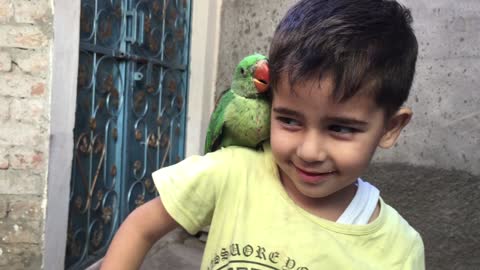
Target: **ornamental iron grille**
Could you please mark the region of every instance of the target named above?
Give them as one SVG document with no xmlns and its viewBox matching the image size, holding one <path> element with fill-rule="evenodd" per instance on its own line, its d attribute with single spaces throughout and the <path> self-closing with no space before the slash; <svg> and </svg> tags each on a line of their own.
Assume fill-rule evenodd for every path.
<svg viewBox="0 0 480 270">
<path fill-rule="evenodd" d="M 191 0 L 81 0 L 80 45 L 76 113 L 67 242 L 65 265 L 66 269 L 83 269 L 103 256 L 119 225 L 133 209 L 158 195 L 150 174 L 157 169 L 177 162 L 184 158 L 184 149 Z"/>
</svg>

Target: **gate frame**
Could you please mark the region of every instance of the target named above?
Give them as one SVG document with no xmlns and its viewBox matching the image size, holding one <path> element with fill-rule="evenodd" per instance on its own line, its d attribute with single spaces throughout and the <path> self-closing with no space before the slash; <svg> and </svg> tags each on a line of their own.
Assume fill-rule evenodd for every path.
<svg viewBox="0 0 480 270">
<path fill-rule="evenodd" d="M 71 170 L 73 154 L 73 130 L 75 122 L 75 115 L 77 84 L 78 60 L 80 41 L 79 36 L 81 0 L 54 0 L 52 9 L 54 16 L 53 28 L 54 32 L 51 84 L 51 111 L 49 157 L 47 177 L 47 191 L 42 269 L 63 269 L 64 265 L 67 235 L 67 230 L 70 184 Z M 208 3 L 196 5 L 192 0 L 192 8 L 189 69 L 189 86 L 185 144 L 185 157 L 203 153 L 203 145 L 210 114 L 213 109 L 219 44 L 221 9 L 221 0 L 208 0 Z"/>
</svg>

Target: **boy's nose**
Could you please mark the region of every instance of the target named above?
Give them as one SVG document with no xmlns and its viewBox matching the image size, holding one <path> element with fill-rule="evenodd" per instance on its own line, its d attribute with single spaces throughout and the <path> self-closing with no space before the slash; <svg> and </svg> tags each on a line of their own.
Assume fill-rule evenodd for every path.
<svg viewBox="0 0 480 270">
<path fill-rule="evenodd" d="M 297 148 L 297 156 L 304 161 L 309 163 L 316 162 L 322 162 L 326 160 L 328 155 L 324 144 L 325 140 L 315 131 L 310 131 L 305 135 L 303 142 L 300 143 Z"/>
</svg>

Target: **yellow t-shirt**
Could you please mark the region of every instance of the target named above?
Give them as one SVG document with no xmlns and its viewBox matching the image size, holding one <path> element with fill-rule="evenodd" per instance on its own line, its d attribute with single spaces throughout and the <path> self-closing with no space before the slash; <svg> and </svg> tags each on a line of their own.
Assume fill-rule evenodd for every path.
<svg viewBox="0 0 480 270">
<path fill-rule="evenodd" d="M 190 233 L 194 234 L 207 225 L 211 225 L 203 259 L 201 269 L 207 270 L 261 270 L 265 269 L 296 270 L 376 269 L 380 270 L 409 269 L 424 270 L 424 249 L 421 237 L 395 210 L 382 201 L 380 213 L 377 219 L 366 225 L 344 225 L 320 218 L 303 210 L 290 199 L 279 180 L 278 170 L 271 153 L 270 147 L 266 144 L 264 152 L 238 147 L 228 147 L 203 156 L 193 156 L 177 164 L 154 172 L 153 177 L 163 203 L 171 216 Z"/>
</svg>

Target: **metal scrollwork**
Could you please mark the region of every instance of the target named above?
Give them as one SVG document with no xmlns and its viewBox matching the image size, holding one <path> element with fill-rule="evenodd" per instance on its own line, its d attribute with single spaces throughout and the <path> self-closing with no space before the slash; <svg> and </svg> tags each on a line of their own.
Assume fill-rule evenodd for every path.
<svg viewBox="0 0 480 270">
<path fill-rule="evenodd" d="M 156 191 L 155 186 L 152 179 L 151 178 L 147 178 L 145 181 L 145 186 L 147 190 L 147 191 L 151 193 Z"/>
<path fill-rule="evenodd" d="M 133 168 L 135 173 L 137 173 L 142 167 L 142 162 L 140 160 L 136 160 L 134 163 Z"/>
<path fill-rule="evenodd" d="M 148 139 L 148 146 L 152 148 L 156 148 L 158 144 L 158 142 L 156 138 L 156 135 L 154 133 L 150 133 L 152 134 L 149 134 Z"/>
<path fill-rule="evenodd" d="M 65 269 L 83 269 L 103 256 L 120 223 L 134 209 L 158 195 L 151 175 L 155 170 L 178 161 L 184 156 L 184 148 L 188 71 L 191 0 L 81 0 L 79 65 L 78 70 L 76 116 L 74 132 L 74 149 L 72 165 L 69 220 Z"/>
<path fill-rule="evenodd" d="M 137 207 L 143 205 L 145 202 L 145 196 L 142 194 L 138 194 L 135 200 L 135 204 Z"/>
<path fill-rule="evenodd" d="M 96 248 L 98 248 L 102 242 L 103 238 L 104 238 L 103 225 L 99 225 L 93 232 L 91 241 L 92 245 Z"/>
<path fill-rule="evenodd" d="M 105 207 L 107 208 L 103 208 L 102 213 L 102 219 L 105 225 L 110 223 L 112 219 L 113 211 L 112 207 Z"/>
<path fill-rule="evenodd" d="M 116 128 L 114 128 L 112 132 L 112 138 L 116 141 L 118 137 L 118 129 Z"/>
<path fill-rule="evenodd" d="M 77 149 L 80 151 L 78 152 L 85 155 L 90 153 L 91 151 L 91 147 L 90 143 L 89 138 L 86 134 L 82 134 L 78 140 Z"/>
</svg>

